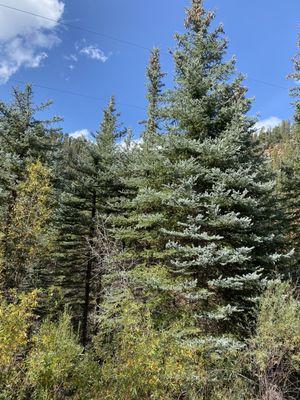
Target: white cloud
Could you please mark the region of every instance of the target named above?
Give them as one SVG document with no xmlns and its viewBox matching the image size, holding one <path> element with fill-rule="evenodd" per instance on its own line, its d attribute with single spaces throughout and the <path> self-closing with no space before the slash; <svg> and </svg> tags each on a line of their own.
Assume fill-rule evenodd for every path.
<svg viewBox="0 0 300 400">
<path fill-rule="evenodd" d="M 67 56 L 65 56 L 65 58 L 66 60 L 76 62 L 78 61 L 78 58 L 76 54 L 71 54 Z"/>
<path fill-rule="evenodd" d="M 81 40 L 75 43 L 75 52 L 65 56 L 64 58 L 72 63 L 69 66 L 70 69 L 74 69 L 75 65 L 74 64 L 78 62 L 80 57 L 86 57 L 93 60 L 99 61 L 105 63 L 109 58 L 112 54 L 111 52 L 107 55 L 96 45 L 91 44 L 87 44 L 86 38 Z"/>
<path fill-rule="evenodd" d="M 23 13 L 3 8 L 0 9 L 0 84 L 8 81 L 10 77 L 22 67 L 35 68 L 39 67 L 41 63 L 47 56 L 46 50 L 60 41 L 55 33 L 55 29 L 64 11 L 64 3 L 60 0 L 10 0 L 8 5 L 12 7 L 16 7 L 36 14 L 40 14 L 52 20 L 47 20 Z"/>
<path fill-rule="evenodd" d="M 90 46 L 86 46 L 81 49 L 80 49 L 79 53 L 86 56 L 91 59 L 97 60 L 103 62 L 103 63 L 107 61 L 108 57 L 109 56 L 106 56 L 102 50 L 95 45 L 88 45 Z"/>
<path fill-rule="evenodd" d="M 282 120 L 277 117 L 273 116 L 266 119 L 259 121 L 255 124 L 254 128 L 259 131 L 260 130 L 263 128 L 266 129 L 271 129 L 281 124 Z"/>
<path fill-rule="evenodd" d="M 88 138 L 88 137 L 90 133 L 88 129 L 81 129 L 83 130 L 78 130 L 69 134 L 69 136 L 70 136 L 74 138 L 78 138 L 82 137 L 84 138 Z"/>
</svg>

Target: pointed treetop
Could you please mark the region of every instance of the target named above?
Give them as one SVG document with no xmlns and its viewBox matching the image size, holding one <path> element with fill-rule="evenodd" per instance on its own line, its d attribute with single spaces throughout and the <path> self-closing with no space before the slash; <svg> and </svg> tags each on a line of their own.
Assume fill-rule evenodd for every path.
<svg viewBox="0 0 300 400">
<path fill-rule="evenodd" d="M 105 131 L 108 126 L 112 126 L 110 125 L 115 121 L 117 116 L 116 113 L 116 104 L 115 97 L 116 96 L 112 95 L 109 101 L 108 105 L 103 111 L 103 119 L 100 125 L 100 131 Z"/>
<path fill-rule="evenodd" d="M 116 105 L 115 97 L 113 94 L 110 99 L 108 109 L 110 113 L 114 113 L 115 111 L 115 103 Z"/>
<path fill-rule="evenodd" d="M 298 52 L 296 55 L 293 59 L 294 65 L 294 72 L 288 76 L 296 80 L 297 82 L 300 81 L 300 32 L 299 34 L 299 39 L 297 44 L 299 49 L 298 48 Z"/>
<path fill-rule="evenodd" d="M 298 48 L 298 52 L 294 58 L 293 57 L 294 68 L 294 72 L 291 73 L 288 77 L 288 78 L 292 79 L 298 84 L 296 87 L 292 88 L 290 92 L 292 97 L 296 99 L 295 103 L 296 109 L 295 114 L 295 118 L 296 122 L 300 123 L 300 85 L 299 87 L 300 81 L 300 35 L 299 33 Z"/>
<path fill-rule="evenodd" d="M 112 142 L 115 139 L 117 132 L 116 133 L 118 113 L 117 115 L 116 111 L 115 102 L 115 98 L 116 97 L 112 96 L 109 101 L 109 103 L 107 107 L 103 110 L 103 119 L 100 125 L 99 133 L 101 138 L 102 137 L 111 138 Z"/>
<path fill-rule="evenodd" d="M 146 122 L 146 134 L 156 133 L 159 128 L 158 126 L 159 122 L 159 104 L 161 100 L 161 94 L 163 86 L 162 79 L 166 74 L 161 72 L 160 57 L 160 51 L 158 48 L 154 48 L 151 52 L 149 63 L 147 70 L 148 86 L 147 84 L 148 93 L 147 91 L 148 107 L 148 118 Z"/>
<path fill-rule="evenodd" d="M 103 151 L 107 150 L 108 152 L 115 147 L 117 139 L 119 139 L 126 134 L 126 129 L 121 129 L 119 122 L 118 124 L 118 119 L 120 115 L 116 109 L 116 105 L 115 96 L 112 96 L 107 106 L 103 111 L 103 117 L 99 128 L 97 132 L 93 135 L 95 140 L 98 145 Z"/>
<path fill-rule="evenodd" d="M 196 32 L 202 31 L 203 29 L 207 29 L 211 22 L 214 18 L 214 13 L 209 11 L 206 11 L 204 7 L 203 0 L 192 0 L 192 4 L 190 8 L 186 11 L 187 16 L 185 21 L 185 25 L 187 29 L 191 29 L 195 31 Z"/>
</svg>

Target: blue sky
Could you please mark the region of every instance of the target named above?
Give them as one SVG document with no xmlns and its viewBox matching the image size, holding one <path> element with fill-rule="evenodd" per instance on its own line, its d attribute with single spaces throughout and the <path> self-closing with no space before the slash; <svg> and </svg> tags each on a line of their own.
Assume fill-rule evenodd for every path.
<svg viewBox="0 0 300 400">
<path fill-rule="evenodd" d="M 137 137 L 141 128 L 138 122 L 145 117 L 145 70 L 150 53 L 145 49 L 133 46 L 85 31 L 59 25 L 55 20 L 87 28 L 122 40 L 136 43 L 148 49 L 158 45 L 162 51 L 162 66 L 167 75 L 166 82 L 169 87 L 172 83 L 173 66 L 172 57 L 166 53 L 174 46 L 173 32 L 183 32 L 184 9 L 190 4 L 187 0 L 12 0 L 1 0 L 0 3 L 46 16 L 52 20 L 43 20 L 36 17 L 0 7 L 0 81 L 1 99 L 8 100 L 11 87 L 19 81 L 32 82 L 38 85 L 89 95 L 92 99 L 35 87 L 36 100 L 54 99 L 51 112 L 64 118 L 63 127 L 65 132 L 71 133 L 82 130 L 96 131 L 101 117 L 101 111 L 108 101 L 111 94 L 115 94 L 122 121 L 125 126 L 132 127 Z M 217 10 L 216 21 L 223 22 L 230 42 L 229 55 L 236 54 L 238 61 L 238 70 L 248 76 L 246 83 L 249 88 L 249 95 L 255 97 L 251 115 L 259 115 L 260 120 L 273 124 L 282 119 L 291 118 L 292 112 L 287 88 L 292 84 L 284 79 L 292 69 L 291 59 L 296 51 L 297 34 L 300 30 L 300 0 L 206 0 L 206 8 Z M 268 82 L 269 86 L 259 81 Z"/>
</svg>

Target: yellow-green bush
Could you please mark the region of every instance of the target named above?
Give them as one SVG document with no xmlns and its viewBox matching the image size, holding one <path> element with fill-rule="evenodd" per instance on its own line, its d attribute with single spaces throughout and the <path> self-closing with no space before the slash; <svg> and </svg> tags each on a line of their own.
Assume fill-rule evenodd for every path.
<svg viewBox="0 0 300 400">
<path fill-rule="evenodd" d="M 33 318 L 33 311 L 37 304 L 37 290 L 27 294 L 23 294 L 18 296 L 13 293 L 9 294 L 10 302 L 4 296 L 0 297 L 0 399 L 6 400 L 18 397 L 11 397 L 16 395 L 16 390 L 21 388 L 19 385 L 23 378 L 23 365 L 24 359 L 30 340 L 30 330 L 32 326 Z"/>
<path fill-rule="evenodd" d="M 208 390 L 204 395 L 203 399 L 208 400 L 298 400 L 300 383 L 300 303 L 295 291 L 288 283 L 274 281 L 269 283 L 269 286 L 261 299 L 258 312 L 256 330 L 253 336 L 247 341 L 244 349 L 236 353 L 229 350 L 224 352 L 216 363 L 216 355 L 206 347 L 208 358 L 204 361 L 207 369 L 208 385 Z"/>
<path fill-rule="evenodd" d="M 68 314 L 64 313 L 57 323 L 46 321 L 37 329 L 33 313 L 37 306 L 38 292 L 11 297 L 9 301 L 2 299 L 0 305 L 0 400 L 61 400 L 65 399 L 80 400 L 176 400 L 242 400 L 283 399 L 296 400 L 300 374 L 300 303 L 290 284 L 277 281 L 270 284 L 260 303 L 255 334 L 241 347 L 234 342 L 234 338 L 210 338 L 194 327 L 188 314 L 182 315 L 165 326 L 159 326 L 153 318 L 152 309 L 133 294 L 128 287 L 119 288 L 115 293 L 115 297 L 105 302 L 99 322 L 99 330 L 90 349 L 85 351 L 75 336 Z M 153 309 L 158 310 L 156 301 Z"/>
<path fill-rule="evenodd" d="M 40 330 L 33 339 L 33 347 L 27 359 L 27 371 L 26 382 L 27 386 L 31 392 L 32 399 L 43 400 L 58 400 L 68 398 L 83 400 L 93 400 L 92 392 L 93 388 L 99 379 L 97 376 L 97 364 L 92 361 L 87 354 L 84 354 L 82 346 L 78 344 L 76 336 L 73 332 L 69 316 L 65 313 L 57 324 L 50 322 L 46 322 L 41 326 Z"/>
<path fill-rule="evenodd" d="M 123 400 L 162 399 L 176 399 L 184 395 L 186 399 L 196 399 L 196 392 L 204 378 L 201 358 L 196 350 L 181 339 L 179 333 L 185 328 L 179 324 L 164 330 L 156 330 L 153 325 L 149 310 L 129 296 L 123 299 L 122 308 L 117 318 L 120 330 L 111 337 L 111 347 L 114 351 L 102 353 L 109 335 L 104 335 L 101 331 L 95 340 L 96 353 L 101 357 L 105 357 L 102 366 L 102 398 Z"/>
<path fill-rule="evenodd" d="M 300 302 L 296 295 L 296 293 L 289 284 L 276 281 L 270 284 L 268 289 L 262 298 L 258 317 L 256 334 L 250 342 L 249 356 L 248 360 L 253 378 L 257 381 L 257 385 L 259 394 L 262 398 L 280 398 L 297 399 L 296 394 L 300 386 Z"/>
<path fill-rule="evenodd" d="M 53 244 L 53 232 L 50 232 L 49 225 L 50 218 L 52 211 L 52 201 L 53 191 L 50 180 L 50 170 L 39 161 L 27 165 L 24 180 L 17 184 L 15 190 L 15 200 L 11 207 L 9 216 L 6 221 L 0 221 L 0 283 L 4 287 L 24 288 L 33 287 L 37 287 L 32 283 L 38 279 L 36 267 L 40 263 L 42 258 L 49 254 Z"/>
</svg>

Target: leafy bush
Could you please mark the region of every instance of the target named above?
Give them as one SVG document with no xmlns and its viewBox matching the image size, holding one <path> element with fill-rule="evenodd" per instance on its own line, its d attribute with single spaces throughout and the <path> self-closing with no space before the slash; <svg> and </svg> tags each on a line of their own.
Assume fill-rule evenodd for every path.
<svg viewBox="0 0 300 400">
<path fill-rule="evenodd" d="M 258 317 L 256 334 L 250 342 L 249 357 L 250 368 L 253 378 L 257 381 L 258 393 L 262 399 L 296 399 L 300 381 L 300 302 L 296 295 L 296 291 L 287 283 L 283 283 L 278 281 L 271 282 L 268 289 L 262 298 Z"/>
<path fill-rule="evenodd" d="M 22 366 L 27 348 L 29 343 L 30 337 L 29 333 L 32 326 L 33 318 L 33 311 L 37 304 L 37 290 L 27 294 L 23 294 L 18 296 L 13 293 L 9 293 L 10 301 L 1 296 L 0 301 L 0 399 L 9 400 L 14 395 L 23 377 L 23 371 Z"/>
<path fill-rule="evenodd" d="M 40 330 L 33 339 L 33 348 L 28 357 L 27 362 L 27 385 L 30 389 L 33 399 L 46 400 L 56 400 L 68 398 L 84 400 L 85 399 L 92 399 L 90 391 L 97 380 L 97 364 L 90 359 L 89 355 L 83 353 L 83 348 L 78 344 L 76 336 L 73 332 L 69 316 L 65 312 L 57 325 L 51 322 L 46 322 L 42 325 Z"/>
<path fill-rule="evenodd" d="M 179 323 L 168 329 L 158 330 L 154 328 L 150 313 L 144 305 L 137 302 L 127 293 L 127 299 L 124 294 L 122 307 L 115 319 L 119 327 L 111 336 L 101 330 L 95 340 L 95 348 L 98 355 L 104 358 L 102 369 L 102 396 L 106 399 L 135 400 L 140 399 L 169 399 L 182 398 L 192 399 L 203 378 L 203 371 L 201 357 L 183 338 L 184 326 Z M 107 348 L 107 342 L 110 338 L 111 353 L 102 351 Z"/>
<path fill-rule="evenodd" d="M 300 302 L 294 289 L 287 283 L 276 281 L 272 281 L 261 298 L 258 312 L 256 330 L 253 336 L 245 342 L 245 347 L 238 352 L 233 351 L 232 346 L 228 346 L 223 352 L 219 350 L 214 351 L 212 347 L 205 345 L 205 365 L 208 379 L 203 398 L 207 400 L 293 400 L 299 399 L 300 372 Z"/>
</svg>

